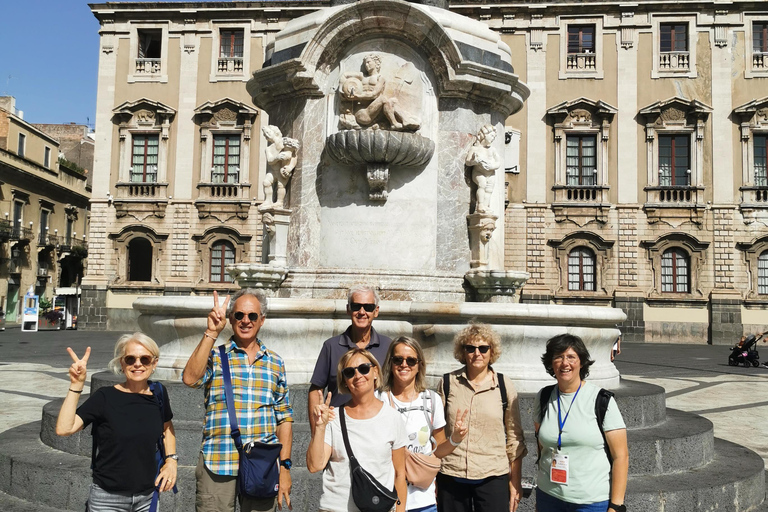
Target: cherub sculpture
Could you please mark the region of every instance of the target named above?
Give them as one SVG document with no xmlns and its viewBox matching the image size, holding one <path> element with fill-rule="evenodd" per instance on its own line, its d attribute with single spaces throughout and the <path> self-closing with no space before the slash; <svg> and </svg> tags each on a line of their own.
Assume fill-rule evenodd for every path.
<svg viewBox="0 0 768 512">
<path fill-rule="evenodd" d="M 295 139 L 283 136 L 279 128 L 271 124 L 261 129 L 268 143 L 265 150 L 268 166 L 268 170 L 263 185 L 265 201 L 262 207 L 272 205 L 273 191 L 276 184 L 276 200 L 274 204 L 281 208 L 286 208 L 285 199 L 287 186 L 297 162 L 297 155 L 300 143 Z"/>
<path fill-rule="evenodd" d="M 475 213 L 490 213 L 490 202 L 495 184 L 495 172 L 501 165 L 499 156 L 495 149 L 491 147 L 496 137 L 496 130 L 491 124 L 482 126 L 477 135 L 476 139 L 465 160 L 466 165 L 472 167 L 472 180 L 477 185 Z"/>
<path fill-rule="evenodd" d="M 342 75 L 340 82 L 340 90 L 342 98 L 346 104 L 342 105 L 340 117 L 340 127 L 347 129 L 390 129 L 400 131 L 417 131 L 420 126 L 420 119 L 404 105 L 401 99 L 411 100 L 407 90 L 413 88 L 416 72 L 412 64 L 407 63 L 400 68 L 393 79 L 389 81 L 381 74 L 381 58 L 375 54 L 368 54 L 363 61 L 365 72 L 347 72 Z"/>
</svg>

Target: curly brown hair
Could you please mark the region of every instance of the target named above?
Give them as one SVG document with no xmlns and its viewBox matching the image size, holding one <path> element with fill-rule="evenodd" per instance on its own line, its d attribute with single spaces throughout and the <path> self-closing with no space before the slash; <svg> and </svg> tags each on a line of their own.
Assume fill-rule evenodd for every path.
<svg viewBox="0 0 768 512">
<path fill-rule="evenodd" d="M 495 363 L 501 355 L 501 337 L 494 331 L 490 325 L 476 322 L 471 322 L 468 326 L 455 335 L 453 352 L 454 358 L 462 364 L 466 364 L 466 352 L 464 349 L 464 345 L 479 341 L 487 343 L 491 348 L 490 364 Z"/>
</svg>

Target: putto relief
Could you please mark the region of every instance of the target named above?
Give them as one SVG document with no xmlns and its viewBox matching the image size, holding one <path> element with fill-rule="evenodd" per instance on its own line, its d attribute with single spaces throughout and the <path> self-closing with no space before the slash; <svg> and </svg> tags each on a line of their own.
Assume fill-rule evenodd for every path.
<svg viewBox="0 0 768 512">
<path fill-rule="evenodd" d="M 265 200 L 262 209 L 272 205 L 281 208 L 287 208 L 285 202 L 287 186 L 297 162 L 299 145 L 298 140 L 283 136 L 279 128 L 273 125 L 268 125 L 261 130 L 268 143 L 265 151 L 268 167 L 267 173 L 263 185 Z M 276 199 L 273 204 L 273 193 Z"/>
<path fill-rule="evenodd" d="M 493 125 L 488 124 L 481 127 L 477 134 L 473 145 L 466 156 L 465 165 L 471 168 L 471 176 L 475 186 L 475 213 L 487 213 L 491 211 L 490 203 L 495 184 L 495 174 L 501 163 L 500 157 L 492 145 L 496 137 L 496 130 Z"/>
<path fill-rule="evenodd" d="M 418 71 L 412 63 L 406 62 L 390 76 L 385 76 L 382 72 L 382 57 L 374 52 L 363 57 L 362 72 L 344 72 L 340 78 L 339 89 L 341 97 L 339 127 L 344 130 L 376 129 L 411 132 L 419 130 L 421 122 L 422 83 Z"/>
</svg>

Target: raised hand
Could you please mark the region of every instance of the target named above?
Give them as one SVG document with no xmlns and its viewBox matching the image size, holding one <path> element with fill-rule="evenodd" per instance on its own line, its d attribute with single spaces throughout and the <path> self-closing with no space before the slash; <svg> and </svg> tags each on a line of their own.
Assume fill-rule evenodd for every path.
<svg viewBox="0 0 768 512">
<path fill-rule="evenodd" d="M 213 292 L 214 303 L 213 307 L 209 313 L 207 319 L 207 330 L 218 335 L 226 326 L 227 318 L 226 312 L 231 297 L 227 295 L 223 304 L 219 306 L 219 299 L 217 291 Z"/>
<path fill-rule="evenodd" d="M 325 426 L 331 422 L 335 417 L 335 408 L 330 405 L 332 393 L 329 392 L 324 403 L 322 401 L 322 390 L 316 390 L 320 395 L 321 403 L 315 406 L 313 413 L 315 421 L 315 427 Z"/>
<path fill-rule="evenodd" d="M 87 376 L 87 364 L 91 351 L 91 347 L 88 346 L 83 357 L 79 358 L 71 348 L 67 346 L 67 351 L 74 362 L 69 368 L 69 376 L 72 384 L 84 384 Z"/>
<path fill-rule="evenodd" d="M 457 412 L 452 432 L 451 437 L 454 443 L 461 442 L 466 436 L 468 432 L 469 428 L 469 422 L 467 418 L 469 413 L 469 409 L 465 409 L 463 412 L 459 409 Z"/>
</svg>

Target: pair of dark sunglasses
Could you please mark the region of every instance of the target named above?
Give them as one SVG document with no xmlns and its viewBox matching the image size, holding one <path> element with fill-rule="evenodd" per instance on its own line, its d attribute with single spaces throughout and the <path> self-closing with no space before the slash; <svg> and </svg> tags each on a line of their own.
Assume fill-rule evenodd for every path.
<svg viewBox="0 0 768 512">
<path fill-rule="evenodd" d="M 365 311 L 369 313 L 373 312 L 377 308 L 376 304 L 372 303 L 358 303 L 354 302 L 349 305 L 350 311 L 357 312 L 362 307 Z"/>
<path fill-rule="evenodd" d="M 255 312 L 250 312 L 252 313 L 248 313 L 248 319 L 252 322 L 256 322 L 259 318 L 259 313 Z M 234 316 L 235 320 L 240 321 L 245 317 L 245 313 L 240 311 L 236 312 L 235 312 L 233 316 Z"/>
<path fill-rule="evenodd" d="M 127 366 L 131 366 L 135 364 L 136 360 L 138 359 L 141 365 L 145 366 L 149 366 L 153 361 L 155 357 L 148 355 L 143 355 L 137 358 L 136 356 L 131 355 L 127 355 L 123 357 L 123 361 Z"/>
<path fill-rule="evenodd" d="M 352 379 L 355 375 L 356 370 L 362 375 L 366 375 L 370 372 L 372 365 L 371 363 L 364 363 L 356 367 L 346 367 L 342 370 L 342 374 L 345 379 Z"/>
<path fill-rule="evenodd" d="M 473 354 L 477 349 L 482 354 L 486 354 L 490 349 L 490 345 L 475 346 L 467 344 L 468 345 L 464 345 L 464 348 L 467 354 Z"/>
<path fill-rule="evenodd" d="M 412 357 L 393 356 L 391 359 L 392 363 L 396 366 L 401 366 L 404 361 L 408 367 L 413 367 L 417 365 L 419 361 L 419 359 Z"/>
</svg>

